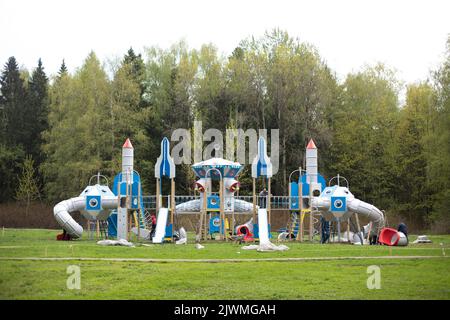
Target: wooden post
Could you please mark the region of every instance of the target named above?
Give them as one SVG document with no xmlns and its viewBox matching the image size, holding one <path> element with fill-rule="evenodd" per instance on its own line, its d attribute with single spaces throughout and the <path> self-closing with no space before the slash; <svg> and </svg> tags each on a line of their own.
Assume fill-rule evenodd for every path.
<svg viewBox="0 0 450 320">
<path fill-rule="evenodd" d="M 155 200 L 156 214 L 159 212 L 160 206 L 160 192 L 161 194 L 160 185 L 160 180 L 158 177 L 156 180 L 156 198 Z"/>
<path fill-rule="evenodd" d="M 175 185 L 174 178 L 172 178 L 171 181 L 171 220 L 170 220 L 172 225 L 174 221 L 175 205 L 176 207 L 175 200 Z"/>
<path fill-rule="evenodd" d="M 257 200 L 256 195 L 256 180 L 257 179 L 253 178 L 253 224 L 256 224 L 256 204 Z"/>
<path fill-rule="evenodd" d="M 220 217 L 220 224 L 219 228 L 221 236 L 221 240 L 225 240 L 223 239 L 226 238 L 225 233 L 225 228 L 224 209 L 224 204 L 223 179 L 221 179 L 219 185 L 219 191 L 220 207 L 219 211 Z"/>
<path fill-rule="evenodd" d="M 271 178 L 268 178 L 268 193 L 266 201 L 267 201 L 267 205 L 268 219 L 268 224 L 271 225 Z"/>
<path fill-rule="evenodd" d="M 358 213 L 355 213 L 356 222 L 357 224 L 358 232 L 361 232 L 360 224 L 359 219 Z"/>
<path fill-rule="evenodd" d="M 201 238 L 207 239 L 207 227 L 206 223 L 207 211 L 207 191 L 205 187 L 205 189 L 203 199 L 203 209 L 201 214 L 204 216 L 205 224 L 204 229 L 203 231 L 203 227 L 199 230 L 201 230 Z M 203 220 L 203 217 L 200 219 Z M 204 237 L 203 235 L 204 233 Z"/>
<path fill-rule="evenodd" d="M 310 217 L 309 224 L 309 239 L 312 243 L 313 239 L 313 213 L 312 200 L 313 196 L 312 185 L 310 182 L 309 189 L 309 207 L 310 211 L 309 212 L 309 219 Z"/>
<path fill-rule="evenodd" d="M 129 213 L 132 213 L 128 210 L 127 209 L 127 213 L 129 221 L 127 231 L 127 239 L 125 240 L 132 240 L 130 239 L 131 227 L 133 222 L 133 218 L 132 214 Z"/>
<path fill-rule="evenodd" d="M 350 235 L 350 218 L 348 218 L 347 221 L 347 238 L 348 242 L 351 242 L 349 237 Z"/>
<path fill-rule="evenodd" d="M 137 232 L 137 239 L 139 242 L 140 238 L 140 231 L 141 213 L 141 202 L 140 200 L 141 196 L 140 192 L 141 190 L 141 186 L 139 182 L 138 187 L 138 196 L 137 200 L 138 204 L 137 209 L 137 217 L 138 221 Z"/>
<path fill-rule="evenodd" d="M 299 211 L 299 226 L 297 235 L 296 240 L 298 240 L 301 242 L 303 242 L 303 202 L 302 193 L 303 195 L 302 187 L 303 185 L 301 181 L 301 166 L 299 169 L 299 175 L 300 175 L 298 187 L 298 191 Z"/>
<path fill-rule="evenodd" d="M 370 235 L 372 227 L 372 222 L 370 222 L 368 233 L 367 238 L 367 243 L 368 241 L 370 245 Z"/>
<path fill-rule="evenodd" d="M 199 227 L 197 235 L 198 240 L 197 238 L 196 241 L 200 242 L 201 239 L 202 241 L 203 227 L 203 210 L 201 210 L 200 215 L 199 223 Z"/>
</svg>

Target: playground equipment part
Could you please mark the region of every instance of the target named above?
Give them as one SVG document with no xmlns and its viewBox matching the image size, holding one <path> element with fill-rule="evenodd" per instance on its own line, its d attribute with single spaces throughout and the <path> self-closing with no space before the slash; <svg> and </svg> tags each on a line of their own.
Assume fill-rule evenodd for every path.
<svg viewBox="0 0 450 320">
<path fill-rule="evenodd" d="M 90 178 L 89 184 L 78 197 L 62 201 L 54 206 L 54 215 L 56 220 L 66 232 L 73 238 L 81 238 L 84 229 L 72 218 L 71 213 L 79 210 L 88 221 L 89 226 L 92 221 L 97 222 L 97 231 L 101 222 L 108 220 L 108 232 L 110 236 L 113 230 L 115 236 L 119 239 L 127 239 L 130 225 L 128 219 L 131 212 L 135 217 L 136 225 L 143 226 L 142 203 L 142 193 L 139 174 L 133 170 L 134 153 L 132 144 L 128 138 L 122 148 L 122 171 L 115 177 L 114 182 L 113 191 L 109 190 L 107 178 L 99 174 Z M 97 176 L 97 184 L 92 185 L 91 180 Z M 106 179 L 106 184 L 100 184 L 100 178 Z M 111 212 L 114 212 L 114 219 L 110 219 Z"/>
<path fill-rule="evenodd" d="M 169 211 L 168 208 L 160 208 L 158 214 L 157 218 L 157 222 L 155 234 L 152 239 L 153 244 L 154 243 L 161 243 L 164 241 L 164 237 L 166 233 L 166 227 L 168 215 Z"/>
<path fill-rule="evenodd" d="M 259 245 L 250 245 L 242 247 L 245 250 L 254 250 L 267 252 L 276 251 L 284 251 L 290 249 L 284 245 L 276 245 L 272 243 L 269 238 L 269 231 L 268 216 L 267 209 L 261 207 L 258 211 L 258 219 L 259 241 Z"/>
<path fill-rule="evenodd" d="M 250 219 L 250 220 L 243 224 L 236 227 L 235 233 L 239 236 L 243 236 L 244 241 L 252 241 L 254 240 L 253 235 L 253 218 Z"/>
<path fill-rule="evenodd" d="M 178 204 L 176 207 L 177 214 L 190 213 L 195 212 L 199 213 L 199 230 L 196 237 L 198 241 L 208 238 L 218 238 L 224 240 L 228 239 L 227 232 L 234 229 L 234 215 L 231 219 L 231 226 L 226 214 L 230 214 L 252 212 L 253 207 L 252 204 L 242 200 L 235 200 L 235 194 L 240 188 L 239 181 L 236 180 L 243 166 L 239 163 L 220 158 L 212 158 L 207 160 L 196 163 L 192 165 L 192 169 L 198 180 L 194 181 L 195 189 L 200 193 L 199 198 Z M 214 182 L 219 182 L 219 192 L 213 192 L 212 188 Z"/>
<path fill-rule="evenodd" d="M 328 238 L 329 234 L 329 225 L 331 221 L 337 221 L 337 228 L 338 242 L 341 242 L 341 232 L 340 227 L 341 221 L 348 221 L 355 213 L 358 221 L 358 215 L 368 218 L 371 223 L 371 228 L 369 233 L 369 237 L 377 235 L 384 226 L 384 215 L 379 209 L 372 205 L 356 198 L 350 191 L 348 186 L 348 182 L 345 178 L 338 175 L 330 179 L 328 187 L 326 181 L 318 172 L 318 152 L 316 144 L 311 138 L 305 149 L 306 159 L 306 173 L 302 174 L 303 170 L 299 167 L 299 181 L 290 183 L 290 205 L 291 215 L 295 215 L 288 232 L 293 232 L 296 239 L 302 241 L 303 237 L 303 218 L 305 213 L 309 215 L 310 220 L 309 232 L 311 241 L 313 234 L 313 214 L 319 214 L 323 217 L 322 222 L 322 237 Z M 341 180 L 347 182 L 346 186 L 340 186 Z M 346 242 L 353 242 L 347 234 Z M 361 230 L 355 230 L 359 239 Z M 301 212 L 300 219 L 297 217 Z"/>
<path fill-rule="evenodd" d="M 408 240 L 405 234 L 392 228 L 383 228 L 381 231 L 378 239 L 379 243 L 389 246 L 407 246 L 408 242 Z"/>
<path fill-rule="evenodd" d="M 85 218 L 89 220 L 95 220 L 102 221 L 107 219 L 111 209 L 116 208 L 118 203 L 117 198 L 112 192 L 107 185 L 102 185 L 98 184 L 87 186 L 79 196 L 62 201 L 55 205 L 53 212 L 55 218 L 62 228 L 73 238 L 81 238 L 83 231 L 83 227 L 74 220 L 71 215 L 73 212 L 80 211 Z M 96 176 L 99 180 L 100 175 L 91 177 L 91 179 Z"/>
<path fill-rule="evenodd" d="M 345 220 L 355 213 L 367 217 L 370 222 L 372 222 L 372 227 L 370 233 L 372 235 L 377 235 L 378 233 L 384 225 L 384 215 L 379 209 L 372 205 L 356 198 L 349 190 L 347 187 L 335 185 L 324 189 L 319 197 L 314 197 L 312 200 L 312 206 L 317 208 L 329 222 L 334 217 Z"/>
<path fill-rule="evenodd" d="M 156 231 L 153 243 L 161 243 L 165 240 L 169 241 L 173 241 L 174 221 L 174 217 L 176 209 L 175 202 L 175 178 L 176 174 L 174 161 L 170 154 L 170 144 L 168 139 L 164 137 L 161 143 L 161 153 L 157 160 L 155 167 L 156 189 L 156 210 L 158 213 Z M 162 178 L 169 178 L 171 183 L 170 194 L 168 201 L 167 207 L 163 207 L 161 194 L 162 188 Z M 170 219 L 167 218 L 170 211 Z"/>
<path fill-rule="evenodd" d="M 271 186 L 272 168 L 272 164 L 270 159 L 267 154 L 267 145 L 266 141 L 264 137 L 259 137 L 258 142 L 258 151 L 255 157 L 252 162 L 252 169 L 251 173 L 252 177 L 253 187 L 252 191 L 253 195 L 253 220 L 254 224 L 253 229 L 255 238 L 258 239 L 259 237 L 259 222 L 255 223 L 259 218 L 259 214 L 257 218 L 256 212 L 260 209 L 266 209 L 266 215 L 268 231 L 268 237 L 270 237 L 271 225 L 270 223 L 271 219 Z M 263 202 L 265 204 L 260 208 L 256 205 L 256 179 L 263 178 L 265 183 L 267 180 L 267 195 Z"/>
</svg>

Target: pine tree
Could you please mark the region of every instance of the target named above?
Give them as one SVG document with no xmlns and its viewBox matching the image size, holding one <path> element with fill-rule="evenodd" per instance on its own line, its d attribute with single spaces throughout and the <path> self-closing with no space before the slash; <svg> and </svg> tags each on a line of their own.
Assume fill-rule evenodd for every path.
<svg viewBox="0 0 450 320">
<path fill-rule="evenodd" d="M 32 137 L 28 142 L 25 150 L 35 158 L 37 166 L 42 162 L 40 151 L 42 140 L 41 133 L 48 128 L 48 79 L 44 71 L 41 59 L 39 59 L 37 68 L 33 72 L 31 77 L 29 80 L 29 86 L 28 103 L 29 113 L 25 116 L 31 121 L 26 121 L 30 127 L 30 137 Z"/>
<path fill-rule="evenodd" d="M 65 63 L 65 61 L 63 58 L 62 63 L 58 72 L 58 78 L 60 78 L 64 75 L 68 73 L 68 70 Z"/>
<path fill-rule="evenodd" d="M 122 66 L 128 68 L 129 77 L 139 86 L 140 90 L 140 96 L 139 107 L 142 108 L 148 105 L 146 103 L 142 98 L 145 88 L 143 84 L 144 77 L 145 73 L 145 65 L 143 60 L 141 54 L 136 55 L 133 49 L 131 47 L 127 53 L 124 57 L 123 61 Z"/>
<path fill-rule="evenodd" d="M 2 122 L 3 132 L 1 141 L 10 146 L 22 146 L 29 140 L 28 131 L 23 120 L 26 112 L 26 92 L 24 82 L 21 77 L 17 62 L 14 57 L 10 57 L 4 67 L 4 69 L 0 77 L 0 104 L 2 108 L 3 116 Z"/>
</svg>

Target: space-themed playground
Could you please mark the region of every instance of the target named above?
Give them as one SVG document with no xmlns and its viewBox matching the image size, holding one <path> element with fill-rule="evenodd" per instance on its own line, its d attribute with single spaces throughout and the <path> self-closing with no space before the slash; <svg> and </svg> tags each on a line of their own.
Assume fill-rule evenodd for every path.
<svg viewBox="0 0 450 320">
<path fill-rule="evenodd" d="M 177 195 L 177 167 L 170 153 L 170 143 L 166 137 L 161 142 L 161 152 L 154 165 L 155 191 L 142 188 L 140 174 L 134 170 L 134 147 L 128 138 L 117 157 L 122 159 L 121 171 L 110 181 L 100 173 L 94 174 L 80 194 L 54 205 L 53 214 L 61 229 L 0 229 L 0 299 L 191 299 L 195 300 L 252 299 L 449 299 L 448 254 L 450 239 L 448 235 L 425 235 L 409 234 L 404 224 L 389 225 L 388 216 L 381 209 L 351 194 L 352 177 L 345 177 L 338 174 L 327 179 L 319 172 L 318 159 L 320 148 L 311 140 L 303 148 L 305 163 L 289 174 L 289 191 L 287 195 L 274 195 L 271 185 L 275 170 L 268 154 L 266 140 L 260 136 L 251 166 L 247 170 L 239 163 L 219 158 L 212 158 L 190 165 L 194 176 L 191 195 Z M 77 269 L 81 277 L 77 289 L 72 290 L 67 285 Z M 373 280 L 377 271 L 381 281 Z"/>
<path fill-rule="evenodd" d="M 189 231 L 194 233 L 193 243 L 199 248 L 203 247 L 202 243 L 221 241 L 243 244 L 243 249 L 254 249 L 260 252 L 289 250 L 288 243 L 295 242 L 337 243 L 359 245 L 408 246 L 408 227 L 402 223 L 392 228 L 387 226 L 384 212 L 373 205 L 358 199 L 351 193 L 349 179 L 338 174 L 327 181 L 318 171 L 318 149 L 312 138 L 305 148 L 305 168 L 300 167 L 289 175 L 289 195 L 273 195 L 271 191 L 272 164 L 267 152 L 267 143 L 264 137 L 258 139 L 258 150 L 251 165 L 251 174 L 253 185 L 251 196 L 239 196 L 240 185 L 238 178 L 244 167 L 239 163 L 220 158 L 212 158 L 191 165 L 196 178 L 193 183 L 195 191 L 194 195 L 176 195 L 176 166 L 170 154 L 170 143 L 166 137 L 161 142 L 161 153 L 155 164 L 156 191 L 154 195 L 144 194 L 139 173 L 134 170 L 134 149 L 130 139 L 126 140 L 122 148 L 122 171 L 117 174 L 110 189 L 108 179 L 99 173 L 91 177 L 87 187 L 78 196 L 60 202 L 54 206 L 54 216 L 64 231 L 57 236 L 57 240 L 75 240 L 81 238 L 84 232 L 86 238 L 100 240 L 97 244 L 110 245 L 132 245 L 132 242 L 158 244 L 169 243 L 180 245 L 189 243 L 187 227 L 182 225 L 184 214 L 195 218 Z M 274 217 L 282 212 L 289 215 L 285 225 L 274 230 L 271 223 Z M 86 219 L 85 229 L 71 216 L 75 212 L 80 212 Z M 162 194 L 162 183 L 170 183 L 170 194 Z M 263 186 L 261 191 L 256 187 Z"/>
</svg>

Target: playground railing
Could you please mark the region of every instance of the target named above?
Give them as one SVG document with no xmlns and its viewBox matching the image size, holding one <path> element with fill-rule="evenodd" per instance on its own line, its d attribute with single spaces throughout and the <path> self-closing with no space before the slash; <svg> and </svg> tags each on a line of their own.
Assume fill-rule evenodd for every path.
<svg viewBox="0 0 450 320">
<path fill-rule="evenodd" d="M 298 201 L 298 197 L 280 196 L 271 196 L 270 200 L 271 202 L 271 210 L 290 210 L 290 203 Z M 156 196 L 152 195 L 147 195 L 143 197 L 143 205 L 145 209 L 150 210 L 156 210 Z M 200 196 L 196 195 L 175 195 L 175 201 L 176 205 L 190 201 L 200 199 Z M 256 201 L 258 206 L 263 208 L 266 207 L 267 201 L 267 196 L 257 196 Z M 236 196 L 235 199 L 253 203 L 253 196 Z M 162 196 L 161 199 L 162 203 L 165 204 L 169 202 L 169 196 Z"/>
</svg>

